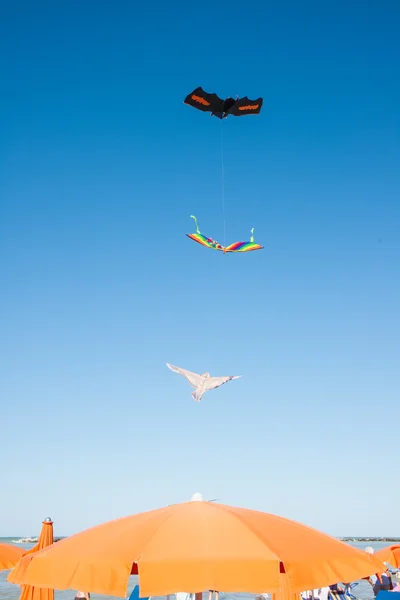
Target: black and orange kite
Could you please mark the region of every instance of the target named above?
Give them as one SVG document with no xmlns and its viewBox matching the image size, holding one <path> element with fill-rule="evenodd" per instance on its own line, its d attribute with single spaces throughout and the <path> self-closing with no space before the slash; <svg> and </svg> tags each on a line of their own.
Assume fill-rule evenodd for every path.
<svg viewBox="0 0 400 600">
<path fill-rule="evenodd" d="M 236 99 L 229 97 L 224 100 L 218 97 L 215 93 L 212 94 L 205 92 L 200 86 L 186 97 L 184 103 L 205 112 L 209 112 L 220 119 L 224 119 L 230 115 L 237 116 L 242 116 L 252 114 L 259 114 L 261 110 L 263 102 L 262 98 L 253 101 L 246 97 L 240 98 L 236 97 Z"/>
</svg>

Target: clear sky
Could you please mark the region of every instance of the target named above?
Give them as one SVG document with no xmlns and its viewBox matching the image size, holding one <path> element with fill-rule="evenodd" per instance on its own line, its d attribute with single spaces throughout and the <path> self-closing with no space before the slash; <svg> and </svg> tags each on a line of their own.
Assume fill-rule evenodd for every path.
<svg viewBox="0 0 400 600">
<path fill-rule="evenodd" d="M 217 3 L 164 2 L 40 1 L 4 3 L 0 20 L 0 277 L 0 392 L 2 479 L 0 535 L 36 535 L 45 516 L 55 519 L 55 535 L 66 535 L 110 519 L 189 499 L 194 492 L 231 504 L 277 513 L 336 535 L 399 535 L 400 301 L 400 4 L 396 0 L 344 1 L 294 0 Z M 183 104 L 184 97 L 198 85 L 222 96 L 234 95 L 265 98 L 261 115 L 224 121 L 226 242 L 248 239 L 251 226 L 264 251 L 240 255 L 224 255 L 203 248 L 184 236 L 194 228 L 189 216 L 197 215 L 202 232 L 223 242 L 221 187 L 220 121 Z M 166 361 L 200 373 L 244 376 L 193 402 L 187 381 L 165 368 Z"/>
</svg>

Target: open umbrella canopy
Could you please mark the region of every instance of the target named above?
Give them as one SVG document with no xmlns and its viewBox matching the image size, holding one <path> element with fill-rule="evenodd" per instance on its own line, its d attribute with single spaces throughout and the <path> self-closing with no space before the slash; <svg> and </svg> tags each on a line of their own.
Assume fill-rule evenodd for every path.
<svg viewBox="0 0 400 600">
<path fill-rule="evenodd" d="M 208 502 L 202 501 L 183 503 L 115 520 L 81 532 L 37 553 L 22 558 L 17 569 L 10 573 L 8 582 L 62 589 L 76 589 L 122 597 L 126 596 L 130 573 L 139 572 L 140 596 L 161 596 L 183 590 L 197 592 L 212 589 L 227 592 L 282 592 L 282 574 L 286 574 L 288 589 L 285 595 L 342 581 L 352 581 L 383 569 L 382 563 L 374 557 L 320 532 L 295 522 L 270 514 Z"/>
<path fill-rule="evenodd" d="M 5 570 L 12 569 L 18 562 L 25 552 L 25 550 L 11 544 L 0 543 L 0 570 Z"/>
<path fill-rule="evenodd" d="M 42 527 L 38 542 L 33 548 L 27 551 L 25 555 L 31 555 L 53 544 L 53 522 L 48 518 L 42 523 Z M 23 585 L 22 592 L 20 596 L 20 600 L 54 600 L 54 589 L 45 589 L 38 587 L 33 587 L 29 585 Z M 18 572 L 20 565 L 19 563 L 14 570 Z"/>
<path fill-rule="evenodd" d="M 375 557 L 379 559 L 383 562 L 387 562 L 394 567 L 400 568 L 400 545 L 393 545 L 391 546 L 385 547 L 379 550 L 375 553 Z"/>
</svg>

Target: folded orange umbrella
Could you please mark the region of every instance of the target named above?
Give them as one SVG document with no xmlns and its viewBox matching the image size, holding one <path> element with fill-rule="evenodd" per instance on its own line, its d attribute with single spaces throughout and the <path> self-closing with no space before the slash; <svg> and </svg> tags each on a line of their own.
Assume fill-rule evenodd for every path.
<svg viewBox="0 0 400 600">
<path fill-rule="evenodd" d="M 38 542 L 33 548 L 27 551 L 25 555 L 31 555 L 53 544 L 53 522 L 48 518 L 42 523 L 42 527 Z M 20 600 L 54 600 L 54 589 L 43 589 L 39 587 L 33 587 L 29 585 L 24 585 L 20 596 Z M 14 571 L 18 572 L 20 565 L 18 564 L 14 570 Z"/>
<path fill-rule="evenodd" d="M 11 569 L 15 566 L 26 551 L 23 549 L 13 545 L 12 544 L 0 543 L 0 570 L 6 570 Z"/>
<path fill-rule="evenodd" d="M 183 503 L 115 520 L 81 532 L 37 553 L 22 558 L 17 569 L 11 572 L 8 579 L 11 583 L 28 584 L 59 589 L 75 589 L 122 597 L 126 596 L 130 573 L 139 572 L 140 596 L 162 596 L 182 590 L 193 592 L 208 590 L 221 590 L 225 592 L 276 593 L 290 597 L 293 593 L 343 581 L 352 581 L 382 570 L 382 563 L 373 556 L 306 526 L 274 515 L 204 501 Z M 286 574 L 284 595 L 282 588 L 282 576 Z"/>
<path fill-rule="evenodd" d="M 394 567 L 400 568 L 400 545 L 394 545 L 385 547 L 375 552 L 375 557 L 379 559 L 383 562 L 387 562 Z"/>
</svg>

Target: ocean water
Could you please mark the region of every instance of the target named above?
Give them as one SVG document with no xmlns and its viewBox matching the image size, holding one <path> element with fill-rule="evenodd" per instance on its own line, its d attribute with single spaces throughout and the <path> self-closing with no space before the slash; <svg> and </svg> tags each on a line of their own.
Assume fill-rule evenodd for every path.
<svg viewBox="0 0 400 600">
<path fill-rule="evenodd" d="M 9 571 L 0 571 L 0 600 L 18 600 L 20 594 L 20 590 L 19 586 L 10 584 L 6 581 Z M 373 598 L 372 588 L 367 582 L 361 581 L 353 590 L 353 594 L 361 600 L 369 600 Z M 376 550 L 391 544 L 387 542 L 351 542 L 352 546 L 364 549 L 368 546 L 372 546 Z M 227 594 L 220 595 L 221 600 L 255 600 L 254 594 Z M 59 591 L 55 590 L 55 600 L 74 600 L 75 594 L 74 590 Z M 112 600 L 114 597 L 96 594 L 91 594 L 91 600 Z M 128 596 L 137 582 L 137 576 L 131 576 L 128 592 Z M 18 537 L 0 538 L 0 542 L 9 543 L 19 539 Z M 35 544 L 18 544 L 18 546 L 28 549 Z M 202 597 L 206 598 L 206 594 Z"/>
</svg>

